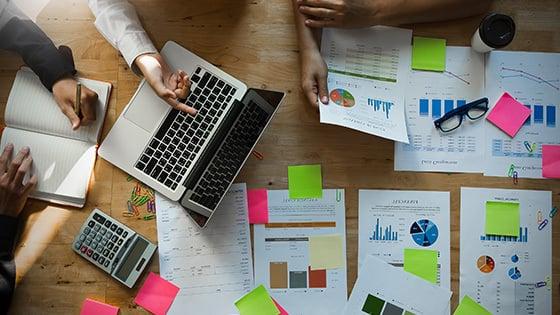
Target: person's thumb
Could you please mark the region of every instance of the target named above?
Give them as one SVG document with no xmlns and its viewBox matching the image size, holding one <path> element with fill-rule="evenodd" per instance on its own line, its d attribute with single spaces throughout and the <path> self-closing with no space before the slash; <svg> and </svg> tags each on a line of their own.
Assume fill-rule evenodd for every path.
<svg viewBox="0 0 560 315">
<path fill-rule="evenodd" d="M 75 130 L 79 128 L 81 123 L 80 119 L 74 111 L 73 108 L 73 104 L 68 104 L 67 106 L 63 107 L 62 111 L 69 120 L 72 126 L 72 129 Z"/>
<path fill-rule="evenodd" d="M 176 99 L 177 97 L 175 93 L 164 85 L 163 81 L 158 80 L 150 84 L 156 93 L 159 97 L 165 100 L 171 98 Z"/>
<path fill-rule="evenodd" d="M 325 104 L 329 104 L 328 91 L 327 84 L 327 80 L 326 76 L 319 75 L 317 79 L 319 99 L 320 99 L 321 103 Z"/>
</svg>

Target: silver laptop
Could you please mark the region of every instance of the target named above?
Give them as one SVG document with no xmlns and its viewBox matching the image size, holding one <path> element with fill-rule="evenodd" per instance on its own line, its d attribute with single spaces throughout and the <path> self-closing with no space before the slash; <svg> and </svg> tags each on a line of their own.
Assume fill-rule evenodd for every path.
<svg viewBox="0 0 560 315">
<path fill-rule="evenodd" d="M 284 98 L 285 93 L 247 88 L 245 84 L 173 42 L 167 42 L 160 53 L 172 68 L 185 70 L 190 75 L 192 84 L 190 94 L 184 102 L 199 112 L 194 116 L 173 109 L 155 94 L 147 82 L 143 81 L 128 105 L 123 111 L 99 149 L 100 156 L 172 200 L 179 201 L 200 226 L 205 226 L 223 198 L 236 176 Z"/>
</svg>

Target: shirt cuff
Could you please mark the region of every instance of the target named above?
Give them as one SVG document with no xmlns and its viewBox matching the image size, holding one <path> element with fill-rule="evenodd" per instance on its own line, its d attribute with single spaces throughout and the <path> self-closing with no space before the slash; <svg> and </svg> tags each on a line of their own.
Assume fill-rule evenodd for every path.
<svg viewBox="0 0 560 315">
<path fill-rule="evenodd" d="M 14 244 L 18 226 L 18 219 L 10 216 L 0 215 L 0 252 L 12 252 L 14 248 Z"/>
<path fill-rule="evenodd" d="M 117 44 L 125 60 L 130 67 L 136 75 L 143 76 L 140 70 L 134 63 L 135 59 L 139 56 L 144 54 L 153 53 L 157 53 L 157 51 L 150 39 L 145 32 L 136 32 L 134 33 L 129 33 L 122 37 L 122 38 Z"/>
</svg>

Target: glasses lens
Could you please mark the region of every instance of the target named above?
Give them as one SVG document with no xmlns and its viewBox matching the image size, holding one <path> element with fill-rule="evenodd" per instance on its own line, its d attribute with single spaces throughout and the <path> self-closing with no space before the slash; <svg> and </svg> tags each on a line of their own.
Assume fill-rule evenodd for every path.
<svg viewBox="0 0 560 315">
<path fill-rule="evenodd" d="M 488 109 L 488 107 L 483 104 L 475 106 L 468 110 L 467 115 L 470 119 L 474 119 L 472 120 L 478 119 L 484 116 Z"/>
<path fill-rule="evenodd" d="M 442 122 L 441 121 L 440 127 L 443 132 L 448 132 L 453 130 L 459 127 L 461 123 L 461 117 L 460 115 L 456 115 L 452 117 L 451 117 L 448 119 Z"/>
</svg>

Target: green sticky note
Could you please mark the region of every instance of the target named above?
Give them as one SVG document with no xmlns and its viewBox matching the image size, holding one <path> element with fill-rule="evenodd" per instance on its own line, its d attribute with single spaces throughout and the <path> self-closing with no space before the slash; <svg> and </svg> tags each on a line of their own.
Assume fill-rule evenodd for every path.
<svg viewBox="0 0 560 315">
<path fill-rule="evenodd" d="M 404 248 L 404 270 L 428 281 L 435 284 L 437 281 L 437 273 L 438 251 L 432 250 L 415 249 L 409 248 Z"/>
<path fill-rule="evenodd" d="M 315 198 L 322 198 L 322 186 L 321 165 L 301 165 L 299 166 L 288 166 L 288 173 L 289 195 L 290 199 Z"/>
<path fill-rule="evenodd" d="M 454 315 L 492 315 L 492 313 L 487 310 L 468 296 L 466 294 L 461 301 L 459 305 L 453 314 Z"/>
<path fill-rule="evenodd" d="M 488 235 L 496 235 L 519 236 L 520 222 L 520 207 L 519 203 L 515 202 L 487 201 L 486 204 L 486 214 L 485 233 Z"/>
<path fill-rule="evenodd" d="M 341 234 L 332 234 L 330 235 L 318 235 L 309 237 L 309 263 L 312 270 L 331 269 L 342 267 L 344 264 L 343 241 Z"/>
<path fill-rule="evenodd" d="M 413 37 L 412 58 L 412 69 L 419 70 L 437 71 L 441 72 L 445 71 L 446 59 L 446 40 L 444 39 L 429 38 L 423 37 Z"/>
<path fill-rule="evenodd" d="M 278 309 L 275 305 L 272 299 L 262 284 L 235 302 L 235 304 L 239 311 L 241 315 L 279 315 L 280 313 Z"/>
</svg>

